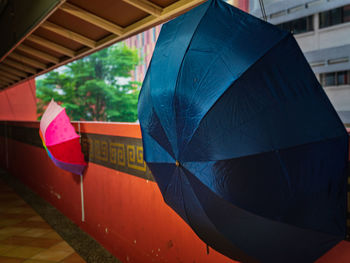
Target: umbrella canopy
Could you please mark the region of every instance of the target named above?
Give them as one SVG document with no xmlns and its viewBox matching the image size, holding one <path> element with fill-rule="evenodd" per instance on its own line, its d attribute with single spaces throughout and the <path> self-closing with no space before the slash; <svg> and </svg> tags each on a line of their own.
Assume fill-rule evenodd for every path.
<svg viewBox="0 0 350 263">
<path fill-rule="evenodd" d="M 81 149 L 80 142 L 80 136 L 76 133 L 74 128 L 71 124 L 69 118 L 66 113 L 65 109 L 52 100 L 44 113 L 40 122 L 40 130 L 39 132 L 44 146 L 49 156 L 55 164 L 57 166 L 67 171 L 80 175 L 83 171 L 86 165 Z"/>
<path fill-rule="evenodd" d="M 157 44 L 140 93 L 138 109 L 144 145 L 144 157 L 158 184 L 166 203 L 180 215 L 203 241 L 218 251 L 234 259 L 246 262 L 312 262 L 345 237 L 346 225 L 346 175 L 348 134 L 291 34 L 239 10 L 219 0 L 212 0 L 163 25 Z"/>
</svg>

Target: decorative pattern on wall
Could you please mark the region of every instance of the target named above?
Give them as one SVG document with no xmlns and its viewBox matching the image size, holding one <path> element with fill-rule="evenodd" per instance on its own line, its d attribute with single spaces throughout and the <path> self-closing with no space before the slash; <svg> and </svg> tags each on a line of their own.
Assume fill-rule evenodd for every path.
<svg viewBox="0 0 350 263">
<path fill-rule="evenodd" d="M 82 133 L 82 150 L 88 161 L 110 168 L 130 174 L 149 180 L 154 180 L 154 179 L 143 158 L 143 148 L 141 139 L 126 137 L 111 136 L 96 134 Z"/>
<path fill-rule="evenodd" d="M 82 132 L 81 137 L 82 150 L 85 156 L 86 161 L 98 164 L 112 169 L 130 174 L 148 180 L 155 181 L 143 158 L 143 153 L 142 140 L 137 138 L 123 137 L 97 134 L 83 133 Z M 19 126 L 7 125 L 3 122 L 0 125 L 0 136 L 8 136 L 8 138 L 38 147 L 43 147 L 39 134 L 39 129 Z"/>
</svg>

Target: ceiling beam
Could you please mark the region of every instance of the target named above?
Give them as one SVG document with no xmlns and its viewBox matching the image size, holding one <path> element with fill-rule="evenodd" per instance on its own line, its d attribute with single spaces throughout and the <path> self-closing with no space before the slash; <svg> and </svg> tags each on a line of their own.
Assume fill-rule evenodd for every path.
<svg viewBox="0 0 350 263">
<path fill-rule="evenodd" d="M 7 65 L 0 64 L 0 69 L 7 72 L 11 73 L 20 77 L 27 77 L 27 74 L 25 72 L 17 70 L 17 69 L 11 67 L 5 66 Z"/>
<path fill-rule="evenodd" d="M 125 2 L 141 10 L 154 16 L 159 17 L 162 13 L 163 9 L 157 5 L 147 0 L 122 0 Z"/>
<path fill-rule="evenodd" d="M 43 69 L 47 68 L 48 67 L 44 64 L 33 59 L 31 59 L 29 58 L 14 52 L 12 52 L 8 57 L 12 58 L 20 62 L 24 63 L 33 67 Z"/>
<path fill-rule="evenodd" d="M 165 7 L 163 11 L 162 15 L 167 17 L 167 19 L 171 18 L 176 15 L 180 14 L 187 10 L 196 6 L 206 1 L 207 0 L 180 0 L 175 2 L 169 6 Z"/>
<path fill-rule="evenodd" d="M 26 53 L 34 56 L 49 62 L 56 64 L 60 62 L 61 61 L 57 58 L 53 56 L 46 53 L 40 51 L 31 47 L 27 46 L 23 44 L 22 44 L 18 46 L 17 49 Z"/>
<path fill-rule="evenodd" d="M 41 27 L 51 31 L 64 37 L 72 40 L 79 43 L 89 47 L 91 48 L 95 48 L 96 46 L 96 41 L 93 40 L 74 32 L 70 30 L 55 24 L 48 21 L 45 21 L 41 26 Z"/>
<path fill-rule="evenodd" d="M 27 66 L 21 63 L 19 63 L 13 60 L 6 58 L 2 63 L 24 71 L 32 74 L 36 74 L 37 72 L 37 70 L 35 68 Z"/>
<path fill-rule="evenodd" d="M 21 78 L 17 76 L 11 74 L 4 71 L 0 71 L 0 75 L 1 75 L 8 78 L 13 80 L 16 81 L 21 80 Z"/>
<path fill-rule="evenodd" d="M 150 15 L 128 26 L 124 30 L 124 35 L 118 37 L 113 35 L 108 36 L 98 41 L 98 47 L 107 46 L 114 43 L 122 40 L 132 35 L 156 24 L 163 23 L 168 20 L 176 16 L 176 14 L 185 12 L 187 10 L 206 1 L 207 0 L 180 0 L 164 8 L 161 16 L 156 17 L 152 15 Z M 77 53 L 83 54 L 81 53 L 85 52 L 89 52 L 85 50 Z"/>
<path fill-rule="evenodd" d="M 0 80 L 0 84 L 1 86 L 5 86 L 9 84 L 7 82 L 2 80 L 1 78 Z"/>
<path fill-rule="evenodd" d="M 60 6 L 60 9 L 68 13 L 94 25 L 112 33 L 116 35 L 122 35 L 123 33 L 123 28 L 115 24 L 85 10 L 78 7 L 67 2 Z"/>
<path fill-rule="evenodd" d="M 56 52 L 70 57 L 74 57 L 75 56 L 75 52 L 72 50 L 62 46 L 50 41 L 35 35 L 31 35 L 26 39 L 28 40 L 42 46 L 52 50 Z"/>
<path fill-rule="evenodd" d="M 15 81 L 8 78 L 0 75 L 0 79 L 10 84 L 14 83 Z"/>
<path fill-rule="evenodd" d="M 96 47 L 92 49 L 87 46 L 82 47 L 80 50 L 75 51 L 71 50 L 71 56 L 67 55 L 71 58 L 63 59 L 59 63 L 54 65 L 49 65 L 46 69 L 38 71 L 35 69 L 31 68 L 35 72 L 30 72 L 36 76 L 43 74 L 58 67 L 90 54 L 102 48 L 106 47 L 124 39 L 153 26 L 163 23 L 169 20 L 206 1 L 207 0 L 179 0 L 164 8 L 161 15 L 157 17 L 153 15 L 149 15 L 133 24 L 130 25 L 123 29 L 123 34 L 118 36 L 119 35 L 112 34 L 96 41 Z M 32 35 L 27 38 L 28 41 L 34 42 L 41 46 L 45 47 L 58 52 L 59 54 L 64 53 L 58 51 L 45 44 L 49 43 L 56 44 L 48 40 L 38 36 Z M 19 69 L 23 70 L 23 66 L 21 63 Z M 24 79 L 18 82 L 20 83 L 26 81 Z M 44 43 L 39 40 L 44 40 Z M 29 72 L 28 67 L 26 72 Z"/>
</svg>

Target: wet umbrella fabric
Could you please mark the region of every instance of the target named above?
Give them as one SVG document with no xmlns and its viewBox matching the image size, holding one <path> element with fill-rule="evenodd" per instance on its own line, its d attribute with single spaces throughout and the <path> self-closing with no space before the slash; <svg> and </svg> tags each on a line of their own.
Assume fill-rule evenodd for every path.
<svg viewBox="0 0 350 263">
<path fill-rule="evenodd" d="M 82 220 L 83 222 L 85 217 L 84 214 L 83 189 L 83 176 L 82 174 L 86 166 L 84 156 L 81 151 L 80 136 L 76 133 L 74 128 L 71 124 L 69 118 L 66 113 L 65 109 L 52 100 L 48 106 L 41 119 L 39 132 L 44 146 L 49 156 L 56 166 L 69 172 L 80 175 L 81 181 L 81 193 L 82 215 Z"/>
<path fill-rule="evenodd" d="M 242 261 L 279 262 L 312 262 L 345 237 L 346 221 L 346 172 L 348 136 L 344 127 L 313 73 L 292 35 L 245 13 L 219 0 L 207 2 L 163 25 L 155 50 L 140 93 L 138 109 L 144 145 L 144 157 L 158 184 L 166 203 L 180 215 L 203 241 L 218 251 L 234 259 Z"/>
</svg>

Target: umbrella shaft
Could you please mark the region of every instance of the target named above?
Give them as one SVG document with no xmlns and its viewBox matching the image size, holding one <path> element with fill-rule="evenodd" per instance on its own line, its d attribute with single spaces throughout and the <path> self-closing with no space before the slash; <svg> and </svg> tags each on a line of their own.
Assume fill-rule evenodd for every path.
<svg viewBox="0 0 350 263">
<path fill-rule="evenodd" d="M 81 208 L 82 218 L 82 222 L 85 222 L 85 218 L 84 203 L 84 198 L 83 183 L 83 177 L 84 176 L 80 175 L 81 181 L 80 185 L 81 187 Z"/>
</svg>

